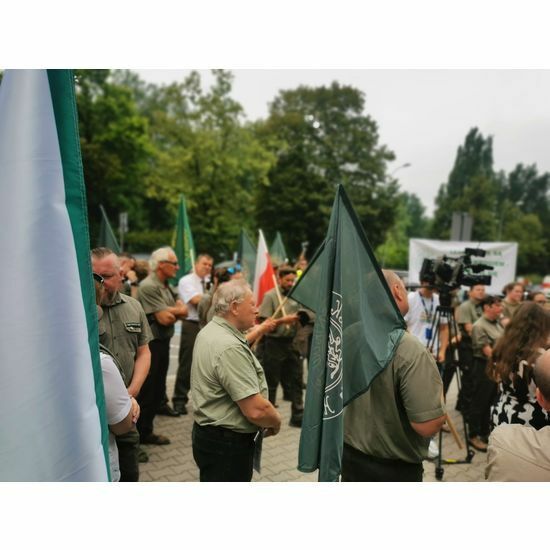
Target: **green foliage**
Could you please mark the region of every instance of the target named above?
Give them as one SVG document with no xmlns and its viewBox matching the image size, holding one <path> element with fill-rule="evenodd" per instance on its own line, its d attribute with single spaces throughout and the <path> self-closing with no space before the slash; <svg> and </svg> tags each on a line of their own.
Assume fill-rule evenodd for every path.
<svg viewBox="0 0 550 550">
<path fill-rule="evenodd" d="M 493 169 L 492 137 L 484 138 L 477 128 L 472 128 L 467 135 L 464 144 L 458 148 L 456 159 L 447 182 L 440 187 L 436 200 L 436 208 L 432 228 L 432 236 L 437 238 L 448 239 L 450 235 L 452 213 L 456 211 L 468 212 L 474 217 L 472 240 L 489 241 L 494 240 L 496 233 L 496 220 L 495 215 L 499 185 L 497 177 Z"/>
<path fill-rule="evenodd" d="M 173 230 L 148 230 L 146 231 L 131 231 L 127 233 L 125 237 L 126 241 L 126 250 L 132 253 L 148 253 L 163 246 L 172 246 Z"/>
<path fill-rule="evenodd" d="M 103 204 L 107 211 L 116 214 L 123 211 L 128 211 L 131 227 L 142 229 L 147 228 L 148 222 L 144 212 L 146 182 L 150 172 L 150 159 L 154 152 L 148 136 L 146 119 L 139 114 L 131 93 L 127 88 L 110 82 L 108 70 L 77 70 L 77 103 L 81 146 L 91 230 L 93 237 L 97 234 L 100 219 L 99 204 Z"/>
<path fill-rule="evenodd" d="M 425 209 L 420 200 L 416 195 L 404 192 L 399 194 L 399 198 L 396 215 L 396 220 L 392 228 L 388 231 L 384 242 L 377 247 L 376 252 L 377 259 L 383 267 L 389 267 L 397 269 L 406 269 L 408 265 L 408 246 L 410 238 L 423 238 L 427 237 L 428 225 L 428 220 L 424 214 Z"/>
<path fill-rule="evenodd" d="M 314 250 L 324 238 L 336 187 L 340 182 L 345 186 L 373 245 L 379 244 L 388 228 L 392 225 L 395 213 L 397 182 L 386 177 L 386 163 L 394 159 L 394 155 L 384 146 L 378 145 L 378 129 L 373 119 L 363 113 L 365 104 L 363 93 L 352 87 L 334 83 L 330 86 L 313 88 L 302 86 L 294 90 L 281 91 L 270 106 L 270 115 L 259 132 L 267 144 L 270 139 L 271 149 L 277 156 L 277 163 L 269 173 L 269 185 L 259 186 L 256 198 L 256 218 L 259 225 L 271 236 L 278 229 L 283 229 L 288 240 L 289 252 L 299 252 L 301 242 L 307 239 Z"/>
<path fill-rule="evenodd" d="M 276 158 L 257 139 L 253 125 L 242 123 L 243 108 L 230 97 L 232 77 L 227 71 L 213 71 L 217 80 L 209 92 L 203 92 L 198 73 L 192 72 L 184 82 L 155 90 L 148 104 L 144 105 L 144 112 L 148 117 L 151 137 L 157 149 L 153 162 L 154 168 L 147 190 L 147 197 L 166 203 L 170 215 L 174 215 L 181 192 L 186 197 L 190 222 L 197 248 L 216 255 L 223 254 L 227 257 L 233 252 L 241 226 L 253 226 L 254 206 L 252 198 L 257 185 L 267 185 L 267 175 Z"/>
<path fill-rule="evenodd" d="M 548 229 L 550 222 L 550 205 L 549 200 L 550 174 L 538 174 L 536 166 L 525 166 L 519 163 L 509 175 L 494 172 L 493 167 L 492 138 L 484 138 L 475 127 L 467 135 L 463 146 L 459 147 L 455 164 L 447 182 L 440 187 L 436 203 L 437 207 L 435 212 L 432 229 L 432 236 L 440 238 L 449 238 L 452 211 L 466 211 L 472 215 L 474 222 L 472 240 L 485 241 L 497 240 L 518 242 L 518 272 L 543 273 L 550 271 L 550 261 L 547 252 L 550 245 L 550 237 Z"/>
</svg>

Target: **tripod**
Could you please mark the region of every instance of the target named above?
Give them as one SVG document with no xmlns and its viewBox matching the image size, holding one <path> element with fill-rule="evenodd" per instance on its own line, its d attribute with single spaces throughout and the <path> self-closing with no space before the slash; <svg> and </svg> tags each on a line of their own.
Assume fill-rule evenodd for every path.
<svg viewBox="0 0 550 550">
<path fill-rule="evenodd" d="M 458 327 L 451 304 L 451 295 L 447 292 L 443 291 L 440 295 L 440 304 L 436 309 L 435 315 L 432 320 L 431 328 L 430 339 L 427 345 L 428 349 L 432 354 L 436 345 L 436 356 L 438 355 L 440 346 L 439 331 L 443 319 L 447 320 L 449 331 L 449 352 L 450 362 L 444 362 L 443 369 L 441 373 L 442 378 L 445 379 L 445 373 L 446 369 L 452 369 L 451 377 L 449 381 L 449 386 L 454 374 L 456 375 L 458 389 L 460 394 L 462 387 L 462 376 L 459 357 L 457 341 L 458 334 Z M 435 472 L 435 476 L 437 480 L 443 480 L 444 470 L 441 464 L 460 464 L 471 463 L 473 457 L 475 453 L 470 447 L 469 443 L 468 428 L 466 420 L 461 410 L 465 438 L 466 450 L 466 455 L 464 459 L 443 459 L 443 446 L 442 429 L 439 433 L 439 452 Z"/>
</svg>

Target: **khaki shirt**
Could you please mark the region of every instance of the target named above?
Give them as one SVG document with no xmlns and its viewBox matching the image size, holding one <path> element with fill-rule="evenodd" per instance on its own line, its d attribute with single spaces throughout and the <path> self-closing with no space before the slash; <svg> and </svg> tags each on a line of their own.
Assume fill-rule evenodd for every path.
<svg viewBox="0 0 550 550">
<path fill-rule="evenodd" d="M 505 300 L 502 301 L 503 310 L 502 314 L 504 318 L 507 318 L 512 319 L 517 310 L 522 303 L 523 302 L 513 303 L 508 302 Z"/>
<path fill-rule="evenodd" d="M 279 302 L 275 287 L 264 295 L 259 311 L 259 317 L 263 319 L 271 317 L 275 312 L 279 306 Z M 281 324 L 272 332 L 267 335 L 268 337 L 275 338 L 294 338 L 297 331 L 297 326 L 296 322 L 291 324 Z M 292 315 L 297 313 L 300 308 L 299 304 L 293 300 L 290 299 L 285 302 L 284 308 L 287 315 Z M 284 315 L 281 309 L 276 317 L 279 318 L 284 316 Z M 281 297 L 283 301 L 286 297 L 281 293 Z"/>
<path fill-rule="evenodd" d="M 429 438 L 424 438 L 414 431 L 410 422 L 423 422 L 440 417 L 445 414 L 443 399 L 443 385 L 434 359 L 416 337 L 409 333 L 404 333 L 391 364 L 376 377 L 368 391 L 351 402 L 344 410 L 344 442 L 365 454 L 381 458 L 396 459 L 411 463 L 421 463 L 427 456 Z"/>
<path fill-rule="evenodd" d="M 191 371 L 191 389 L 194 406 L 194 420 L 201 426 L 217 426 L 243 433 L 252 433 L 258 430 L 257 426 L 249 422 L 243 414 L 236 402 L 247 397 L 260 393 L 267 398 L 268 392 L 264 370 L 252 352 L 244 335 L 223 318 L 215 316 L 199 333 L 195 341 Z"/>
<path fill-rule="evenodd" d="M 469 338 L 469 336 L 463 328 L 463 325 L 468 324 L 474 324 L 478 319 L 482 317 L 483 309 L 480 303 L 476 303 L 470 299 L 461 304 L 458 308 L 456 314 L 456 319 L 457 323 L 461 326 L 461 330 L 463 337 Z"/>
<path fill-rule="evenodd" d="M 521 482 L 550 481 L 550 427 L 544 427 L 538 430 L 531 427 L 517 424 L 501 424 L 490 434 L 485 475 L 489 481 L 514 481 Z"/>
<path fill-rule="evenodd" d="M 486 357 L 481 350 L 487 345 L 493 348 L 496 340 L 502 335 L 504 330 L 499 321 L 490 321 L 484 315 L 473 325 L 472 334 L 472 344 L 474 357 L 486 359 Z"/>
<path fill-rule="evenodd" d="M 102 305 L 103 315 L 99 324 L 100 330 L 99 339 L 101 344 L 111 352 L 118 361 L 124 373 L 126 385 L 130 384 L 133 374 L 137 349 L 152 340 L 153 336 L 143 309 L 138 301 L 117 291 L 110 303 Z"/>
<path fill-rule="evenodd" d="M 174 293 L 167 284 L 161 282 L 156 273 L 152 273 L 140 283 L 138 290 L 138 299 L 142 306 L 149 322 L 154 339 L 170 339 L 174 333 L 174 325 L 164 326 L 158 323 L 154 317 L 154 313 L 159 312 L 176 305 L 176 299 Z"/>
</svg>

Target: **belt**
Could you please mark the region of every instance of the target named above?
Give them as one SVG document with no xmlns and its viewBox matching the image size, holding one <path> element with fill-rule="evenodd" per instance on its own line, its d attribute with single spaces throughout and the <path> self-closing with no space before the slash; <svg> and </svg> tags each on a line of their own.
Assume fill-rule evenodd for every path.
<svg viewBox="0 0 550 550">
<path fill-rule="evenodd" d="M 248 433 L 244 433 L 236 432 L 227 428 L 216 426 L 206 425 L 208 426 L 202 426 L 195 422 L 194 425 L 194 429 L 210 435 L 220 439 L 223 439 L 237 441 L 249 441 L 253 440 L 257 432 Z"/>
</svg>

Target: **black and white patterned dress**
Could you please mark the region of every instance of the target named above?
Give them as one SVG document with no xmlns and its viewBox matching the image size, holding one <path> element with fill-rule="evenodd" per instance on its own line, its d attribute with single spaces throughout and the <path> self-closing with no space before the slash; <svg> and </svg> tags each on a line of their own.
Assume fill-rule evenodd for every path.
<svg viewBox="0 0 550 550">
<path fill-rule="evenodd" d="M 510 379 L 499 384 L 499 395 L 497 400 L 491 409 L 491 413 L 493 428 L 501 424 L 521 424 L 530 426 L 538 430 L 546 426 L 550 426 L 550 414 L 541 408 L 535 397 L 535 389 L 536 387 L 531 374 L 527 374 L 525 367 L 527 366 L 526 361 L 519 361 L 517 372 L 512 381 L 512 374 Z M 528 373 L 532 373 L 532 369 L 528 369 Z"/>
</svg>

